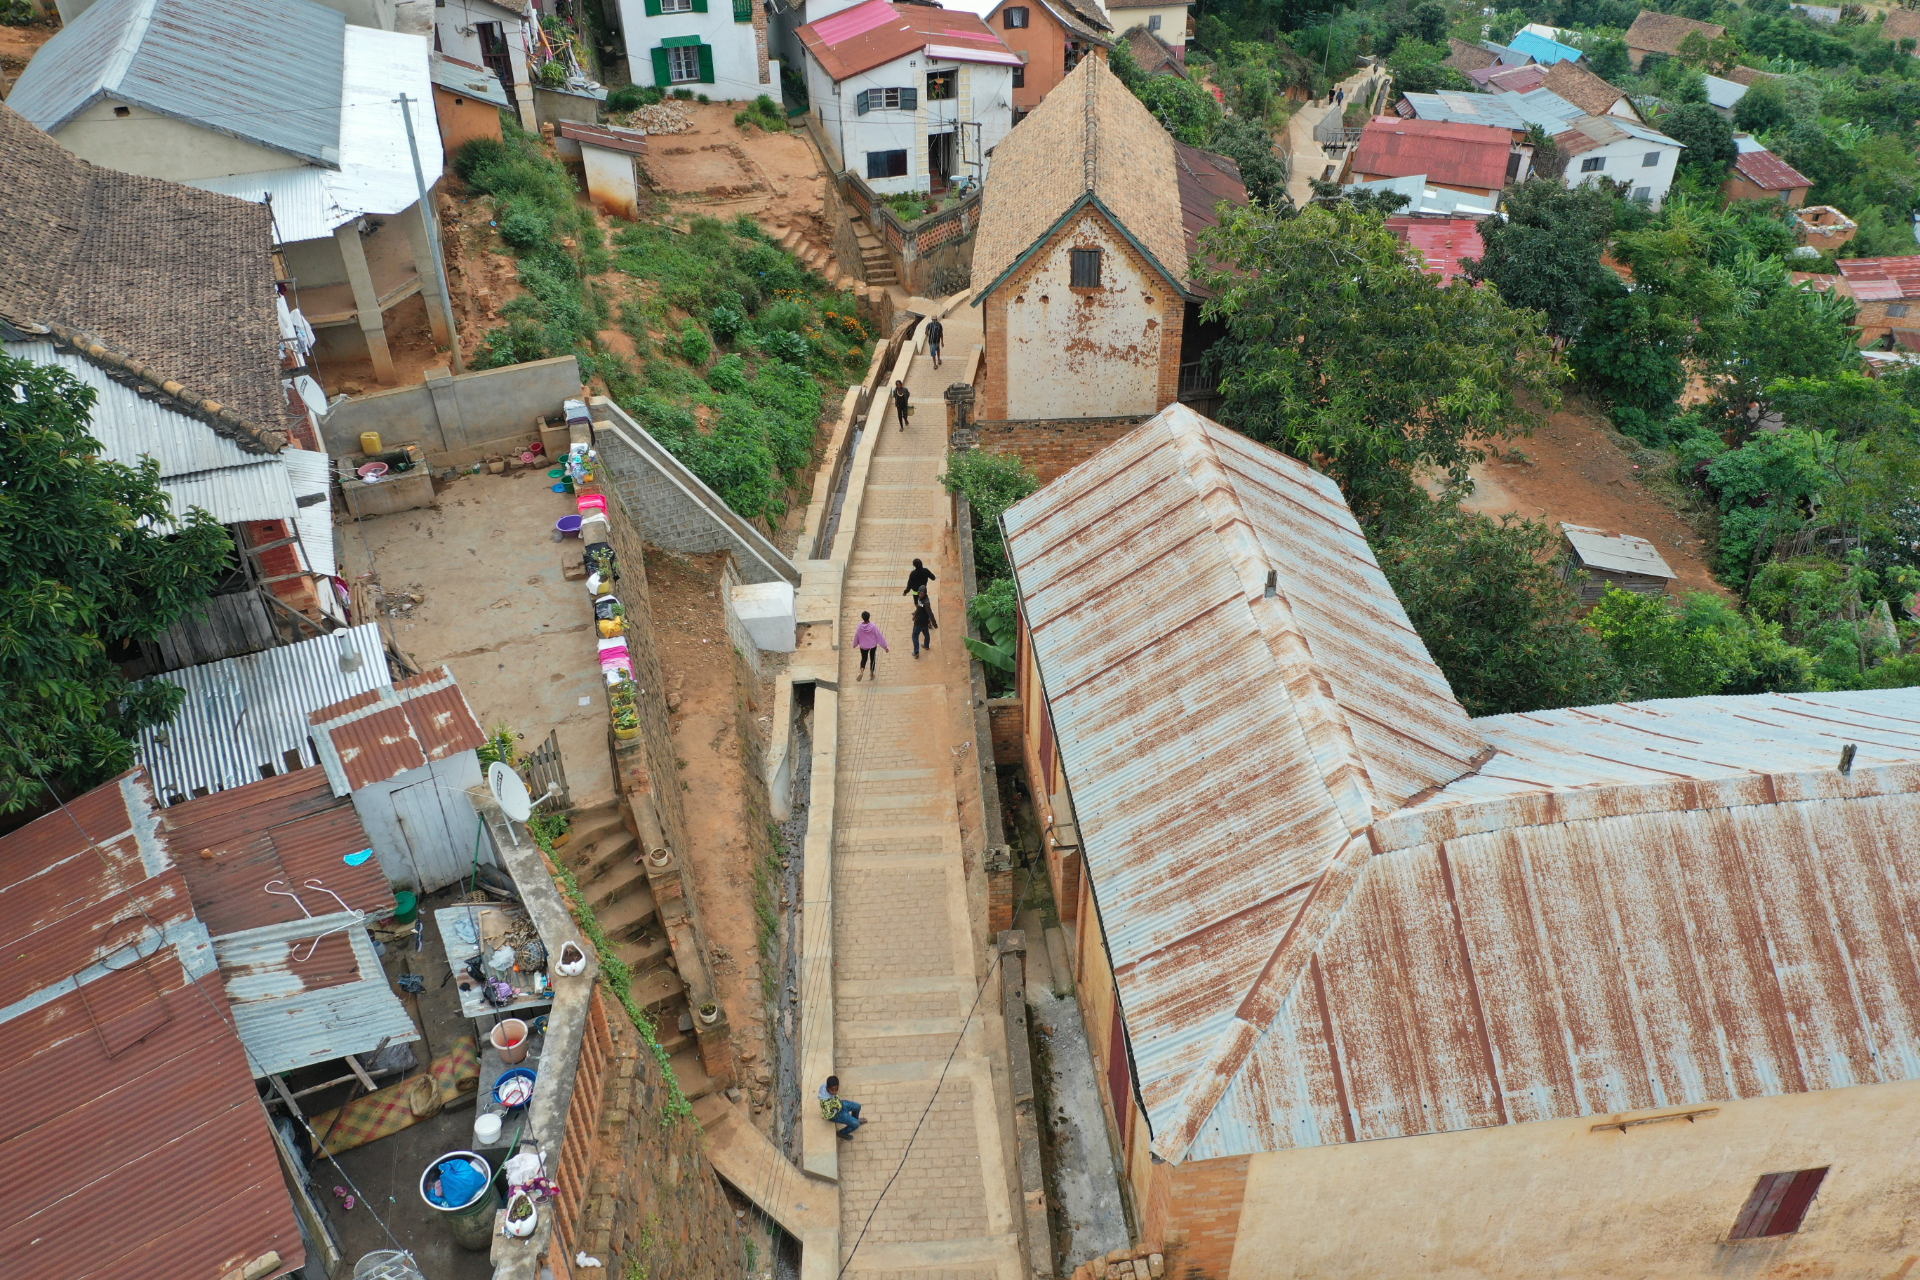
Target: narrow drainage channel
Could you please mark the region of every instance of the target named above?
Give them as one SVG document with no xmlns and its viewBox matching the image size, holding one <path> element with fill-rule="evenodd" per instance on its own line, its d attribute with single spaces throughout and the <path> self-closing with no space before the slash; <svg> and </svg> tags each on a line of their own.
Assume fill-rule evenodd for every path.
<svg viewBox="0 0 1920 1280">
<path fill-rule="evenodd" d="M 813 687 L 811 683 L 794 686 L 794 728 L 790 750 L 791 770 L 790 817 L 778 826 L 786 854 L 779 882 L 780 933 L 776 1012 L 773 1022 L 775 1071 L 773 1099 L 775 1140 L 784 1155 L 797 1163 L 803 1089 L 799 1078 L 798 1023 L 798 953 L 802 927 L 801 890 L 809 815 Z M 784 1235 L 775 1255 L 774 1280 L 798 1280 L 800 1257 L 798 1242 Z"/>
<path fill-rule="evenodd" d="M 857 421 L 846 447 L 847 451 L 843 456 L 847 459 L 832 496 L 825 534 L 817 549 L 821 558 L 830 557 L 833 541 L 836 536 L 842 509 L 848 490 L 853 467 L 852 459 L 857 456 L 859 445 L 867 425 L 865 418 Z"/>
</svg>

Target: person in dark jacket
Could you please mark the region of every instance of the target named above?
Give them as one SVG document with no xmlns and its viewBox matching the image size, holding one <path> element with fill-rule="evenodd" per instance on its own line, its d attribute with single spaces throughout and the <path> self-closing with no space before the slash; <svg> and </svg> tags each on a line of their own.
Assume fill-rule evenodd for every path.
<svg viewBox="0 0 1920 1280">
<path fill-rule="evenodd" d="M 918 557 L 912 560 L 912 568 L 902 595 L 915 595 L 924 591 L 928 583 L 936 580 L 936 575 L 926 568 Z"/>
<path fill-rule="evenodd" d="M 942 346 L 944 335 L 944 329 L 941 320 L 936 316 L 930 322 L 926 331 L 928 345 L 934 368 L 940 368 L 942 361 Z"/>
<path fill-rule="evenodd" d="M 896 380 L 892 395 L 900 430 L 905 431 L 911 409 L 910 402 L 910 393 L 903 380 Z"/>
<path fill-rule="evenodd" d="M 937 628 L 937 621 L 931 608 L 929 594 L 923 590 L 914 595 L 914 607 L 912 621 L 913 656 L 917 659 L 920 654 L 924 639 L 924 648 L 931 649 L 931 631 Z"/>
</svg>

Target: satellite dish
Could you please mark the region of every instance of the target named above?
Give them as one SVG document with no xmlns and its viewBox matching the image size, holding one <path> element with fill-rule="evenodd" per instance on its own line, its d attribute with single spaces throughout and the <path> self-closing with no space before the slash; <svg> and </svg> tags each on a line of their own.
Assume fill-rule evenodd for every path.
<svg viewBox="0 0 1920 1280">
<path fill-rule="evenodd" d="M 488 768 L 488 783 L 493 796 L 507 816 L 512 820 L 525 823 L 532 814 L 531 798 L 525 783 L 514 770 L 503 762 L 495 761 Z"/>
</svg>

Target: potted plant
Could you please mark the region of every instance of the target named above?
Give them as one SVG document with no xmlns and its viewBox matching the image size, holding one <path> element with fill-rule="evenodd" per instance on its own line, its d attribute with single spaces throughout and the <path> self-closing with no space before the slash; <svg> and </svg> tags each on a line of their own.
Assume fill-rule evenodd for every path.
<svg viewBox="0 0 1920 1280">
<path fill-rule="evenodd" d="M 699 1021 L 702 1025 L 711 1026 L 718 1022 L 719 1010 L 717 1003 L 708 1000 L 700 1005 L 697 1012 Z"/>
<path fill-rule="evenodd" d="M 532 1198 L 524 1189 L 515 1189 L 509 1197 L 504 1214 L 504 1230 L 509 1236 L 524 1238 L 532 1235 L 538 1224 L 538 1210 Z"/>
</svg>

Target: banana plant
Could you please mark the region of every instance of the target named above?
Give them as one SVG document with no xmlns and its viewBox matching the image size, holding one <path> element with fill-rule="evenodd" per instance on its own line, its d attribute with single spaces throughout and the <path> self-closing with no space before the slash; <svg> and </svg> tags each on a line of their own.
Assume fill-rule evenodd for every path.
<svg viewBox="0 0 1920 1280">
<path fill-rule="evenodd" d="M 1013 673 L 1017 628 L 1017 604 L 1014 593 L 1014 583 L 1010 577 L 996 580 L 975 596 L 968 609 L 969 618 L 989 636 L 990 642 L 967 638 L 965 642 L 968 651 L 983 663 L 998 670 Z"/>
</svg>

